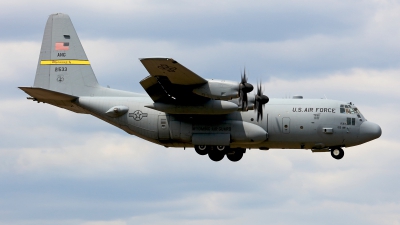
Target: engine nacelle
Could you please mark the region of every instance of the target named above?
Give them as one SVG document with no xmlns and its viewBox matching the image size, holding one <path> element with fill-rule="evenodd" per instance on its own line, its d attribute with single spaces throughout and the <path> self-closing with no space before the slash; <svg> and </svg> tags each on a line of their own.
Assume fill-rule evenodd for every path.
<svg viewBox="0 0 400 225">
<path fill-rule="evenodd" d="M 193 89 L 193 93 L 197 94 L 198 95 L 207 97 L 212 99 L 229 100 L 233 98 L 237 98 L 238 96 L 239 87 L 239 83 L 231 81 L 219 80 L 207 80 L 209 81 L 205 84 L 197 88 Z"/>
</svg>

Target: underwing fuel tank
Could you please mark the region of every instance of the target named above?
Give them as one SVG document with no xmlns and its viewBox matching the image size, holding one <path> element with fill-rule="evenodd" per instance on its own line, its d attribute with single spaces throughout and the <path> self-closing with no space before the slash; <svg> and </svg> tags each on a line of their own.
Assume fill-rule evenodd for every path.
<svg viewBox="0 0 400 225">
<path fill-rule="evenodd" d="M 146 105 L 146 107 L 167 113 L 172 114 L 209 114 L 207 115 L 214 114 L 228 114 L 234 112 L 238 110 L 238 105 L 232 102 L 223 101 L 219 100 L 210 100 L 204 104 L 198 105 L 180 105 L 161 103 L 154 103 L 150 105 Z"/>
</svg>

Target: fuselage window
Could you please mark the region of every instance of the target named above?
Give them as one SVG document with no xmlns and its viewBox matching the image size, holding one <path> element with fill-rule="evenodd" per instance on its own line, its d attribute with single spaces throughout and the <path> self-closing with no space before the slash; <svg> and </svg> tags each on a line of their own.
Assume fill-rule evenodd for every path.
<svg viewBox="0 0 400 225">
<path fill-rule="evenodd" d="M 355 118 L 353 118 L 347 117 L 347 125 L 355 125 Z"/>
</svg>

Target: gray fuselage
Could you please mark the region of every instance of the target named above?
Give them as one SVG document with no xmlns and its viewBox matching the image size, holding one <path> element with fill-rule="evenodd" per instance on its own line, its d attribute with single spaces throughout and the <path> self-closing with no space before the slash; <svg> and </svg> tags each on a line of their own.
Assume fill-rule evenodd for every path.
<svg viewBox="0 0 400 225">
<path fill-rule="evenodd" d="M 155 143 L 168 147 L 191 147 L 195 146 L 193 138 L 198 136 L 203 137 L 229 137 L 229 147 L 270 149 L 272 148 L 311 149 L 319 149 L 336 146 L 349 147 L 364 143 L 380 136 L 381 131 L 379 126 L 367 121 L 357 109 L 353 113 L 343 112 L 344 106 L 355 109 L 354 105 L 339 101 L 324 99 L 271 99 L 269 103 L 265 105 L 263 120 L 257 121 L 255 111 L 235 112 L 223 115 L 172 115 L 145 107 L 154 101 L 145 96 L 142 97 L 80 97 L 76 103 L 87 112 L 134 135 Z M 106 112 L 116 106 L 125 106 L 129 110 L 123 115 L 112 119 Z M 209 139 L 211 145 L 219 145 L 217 140 Z"/>
</svg>

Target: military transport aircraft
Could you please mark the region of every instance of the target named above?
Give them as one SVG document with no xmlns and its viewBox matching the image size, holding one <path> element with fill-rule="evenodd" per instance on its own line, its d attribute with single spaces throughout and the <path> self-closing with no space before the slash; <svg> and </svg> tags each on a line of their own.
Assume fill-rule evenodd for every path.
<svg viewBox="0 0 400 225">
<path fill-rule="evenodd" d="M 254 94 L 249 94 L 255 88 L 247 82 L 246 72 L 243 73 L 240 82 L 211 79 L 205 79 L 188 69 L 172 58 L 145 58 L 139 59 L 150 75 L 144 78 L 140 83 L 149 96 L 100 86 L 95 76 L 75 30 L 68 15 L 59 13 L 50 15 L 46 25 L 35 79 L 33 87 L 18 87 L 31 96 L 30 100 L 46 103 L 78 113 L 90 114 L 124 130 L 128 133 L 165 147 L 194 148 L 199 155 L 208 155 L 211 160 L 220 162 L 225 156 L 232 161 L 239 161 L 247 149 L 303 149 L 315 152 L 331 152 L 332 158 L 341 159 L 344 155 L 343 147 L 356 146 L 380 137 L 382 129 L 377 124 L 367 121 L 355 104 L 326 99 L 303 99 L 301 95 L 288 99 L 270 99 L 264 95 L 260 84 Z"/>
</svg>

